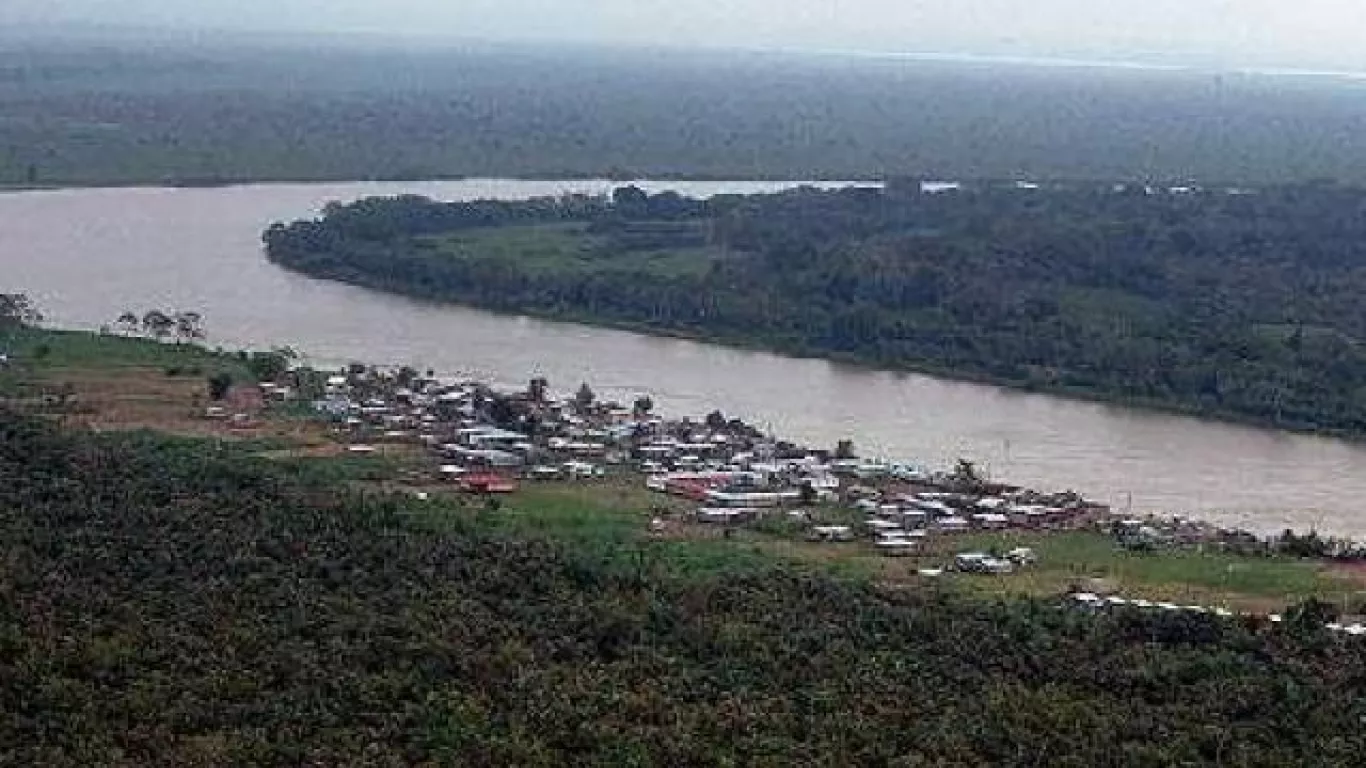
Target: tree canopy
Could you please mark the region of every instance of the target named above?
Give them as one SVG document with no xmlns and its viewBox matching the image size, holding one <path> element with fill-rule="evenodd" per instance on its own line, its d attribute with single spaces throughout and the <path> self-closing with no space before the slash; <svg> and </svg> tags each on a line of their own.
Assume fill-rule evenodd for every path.
<svg viewBox="0 0 1366 768">
<path fill-rule="evenodd" d="M 665 220 L 660 195 L 629 192 L 570 208 L 561 201 L 446 204 L 404 197 L 332 207 L 324 218 L 274 227 L 265 235 L 271 260 L 307 274 L 473 305 L 731 341 L 888 367 L 902 367 L 1301 429 L 1366 434 L 1366 307 L 1358 299 L 1366 286 L 1366 193 L 1356 188 L 1316 184 L 1245 190 L 1168 189 L 1074 184 L 1035 189 L 1010 183 L 982 183 L 939 194 L 921 194 L 919 184 L 890 184 L 887 189 L 797 190 L 780 194 L 693 201 Z M 455 254 L 432 248 L 426 237 L 461 227 L 495 233 L 543 221 L 584 221 L 606 255 L 525 258 L 516 248 L 474 248 Z"/>
<path fill-rule="evenodd" d="M 27 295 L 19 293 L 0 293 L 0 329 L 32 325 L 42 322 L 42 315 Z"/>
<path fill-rule="evenodd" d="M 893 765 L 1354 764 L 1362 753 L 1366 644 L 1315 628 L 1320 607 L 1307 605 L 1284 630 L 1183 612 L 1087 614 L 1049 603 L 972 600 L 930 590 L 895 593 L 775 565 L 701 574 L 676 572 L 652 551 L 608 552 L 509 534 L 442 510 L 438 526 L 396 497 L 346 492 L 329 475 L 250 456 L 250 449 L 145 435 L 68 434 L 0 410 L 0 711 L 0 762 L 26 765 L 355 764 L 565 765 L 878 764 Z"/>
</svg>

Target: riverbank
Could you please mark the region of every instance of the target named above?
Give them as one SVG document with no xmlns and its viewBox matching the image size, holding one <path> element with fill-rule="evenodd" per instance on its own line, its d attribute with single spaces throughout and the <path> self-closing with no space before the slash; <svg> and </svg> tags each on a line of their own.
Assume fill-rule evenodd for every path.
<svg viewBox="0 0 1366 768">
<path fill-rule="evenodd" d="M 261 259 L 259 232 L 272 220 L 315 214 L 328 201 L 415 192 L 443 199 L 521 199 L 576 191 L 598 195 L 611 186 L 457 182 L 414 188 L 408 185 L 286 186 L 235 189 L 93 190 L 0 197 L 0 268 L 12 290 L 27 291 L 54 324 L 91 329 L 111 324 L 125 311 L 159 306 L 200 311 L 215 344 L 260 349 L 293 344 L 331 365 L 357 360 L 436 367 L 512 388 L 532 373 L 560 382 L 590 381 L 619 400 L 644 391 L 680 415 L 718 410 L 747 415 L 769 429 L 813 445 L 832 445 L 857 427 L 870 453 L 941 460 L 967 456 L 992 475 L 1047 489 L 1069 486 L 1135 514 L 1177 513 L 1268 533 L 1290 528 L 1362 537 L 1366 532 L 1353 500 L 1366 496 L 1366 449 L 1338 441 L 1281 434 L 909 374 L 878 373 L 829 363 L 464 309 L 300 277 Z M 698 185 L 678 190 L 690 196 L 764 191 L 767 187 Z"/>
<path fill-rule="evenodd" d="M 1117 397 L 1082 388 L 1052 383 L 1022 382 L 1014 379 L 923 362 L 906 360 L 880 361 L 853 353 L 830 350 L 814 352 L 802 344 L 770 339 L 760 340 L 736 334 L 721 334 L 605 317 L 574 311 L 526 307 L 513 310 L 494 303 L 471 300 L 454 301 L 437 293 L 396 285 L 391 281 L 354 274 L 345 278 L 309 276 L 440 305 L 464 307 L 508 318 L 531 318 L 569 326 L 586 326 L 668 339 L 714 345 L 741 351 L 770 353 L 794 360 L 832 363 L 853 371 L 871 373 L 918 374 L 942 380 L 996 387 L 1021 393 L 1053 396 L 1125 410 L 1137 410 L 1170 415 L 1207 423 L 1243 426 L 1270 433 L 1319 437 L 1366 445 L 1366 431 L 1316 427 L 1298 427 L 1231 411 L 1220 411 L 1167 400 L 1138 397 Z"/>
<path fill-rule="evenodd" d="M 1216 755 L 1237 762 L 1347 764 L 1361 751 L 1354 727 L 1362 657 L 1358 625 L 1327 627 L 1333 608 L 1308 600 L 1277 621 L 1181 609 L 1054 599 L 973 599 L 943 587 L 909 588 L 781 559 L 723 536 L 709 542 L 643 537 L 633 496 L 596 486 L 549 486 L 496 504 L 469 495 L 418 494 L 362 475 L 333 472 L 337 458 L 301 462 L 267 456 L 250 441 L 173 439 L 147 432 L 92 434 L 0 408 L 0 557 L 6 564 L 0 632 L 12 669 L 0 684 L 0 739 L 18 764 L 66 766 L 106 763 L 112 755 L 138 764 L 471 763 L 493 765 L 838 763 L 842 761 L 1004 764 L 1030 753 L 1091 766 L 1124 757 L 1149 764 L 1200 763 Z"/>
<path fill-rule="evenodd" d="M 1153 519 L 1140 551 L 1124 545 L 1103 518 L 1077 518 L 1077 525 L 1047 507 L 1049 496 L 998 485 L 991 492 L 1030 501 L 1008 502 L 985 493 L 943 493 L 950 476 L 923 469 L 875 462 L 775 462 L 733 464 L 741 449 L 761 450 L 772 439 L 733 420 L 719 433 L 714 419 L 654 421 L 653 435 L 712 429 L 697 447 L 657 437 L 638 437 L 629 447 L 599 442 L 616 425 L 634 423 L 604 402 L 578 432 L 538 428 L 537 457 L 508 470 L 523 486 L 500 505 L 494 524 L 602 547 L 657 545 L 694 569 L 772 559 L 899 587 L 943 589 L 987 596 L 1051 597 L 1077 589 L 1097 590 L 1128 599 L 1267 613 L 1314 595 L 1347 607 L 1366 595 L 1353 570 L 1258 550 L 1254 539 L 1217 537 L 1212 527 L 1192 538 Z M 365 407 L 343 420 L 292 398 L 277 385 L 251 396 L 255 380 L 239 356 L 210 353 L 197 347 L 110 336 L 46 331 L 26 333 L 12 348 L 12 360 L 0 375 L 0 394 L 43 406 L 66 421 L 105 431 L 152 430 L 196 438 L 225 439 L 316 476 L 427 500 L 461 500 L 481 461 L 506 459 L 453 433 L 431 444 L 418 439 L 420 431 L 439 435 L 441 422 L 412 417 L 423 429 L 403 428 L 406 410 L 392 399 L 401 388 L 381 377 L 351 395 Z M 752 479 L 777 472 L 829 488 L 834 477 L 847 473 L 797 518 L 782 510 L 773 518 L 739 506 L 721 525 L 698 513 L 697 502 L 648 491 L 646 478 L 671 470 Z M 1031 549 L 1038 559 L 1005 575 L 938 575 L 964 551 L 1007 552 Z M 913 551 L 887 556 L 885 525 L 861 532 L 872 520 L 886 521 L 892 504 L 897 530 L 926 530 Z M 219 407 L 209 398 L 206 380 L 226 371 L 244 388 Z M 522 408 L 518 393 L 498 392 L 467 383 L 457 390 Z M 855 542 L 812 540 L 812 532 L 844 526 L 857 534 Z M 945 509 L 944 502 L 961 506 L 962 533 L 952 515 L 939 522 L 917 510 Z M 344 372 L 311 380 L 338 396 Z M 688 451 L 715 451 L 721 434 L 735 442 L 722 454 L 689 458 Z M 811 452 L 774 441 L 791 457 Z M 554 407 L 573 414 L 572 396 Z M 1063 495 L 1054 504 L 1088 504 Z M 1016 530 L 974 530 L 999 523 Z M 1231 550 L 1223 541 L 1255 545 Z M 786 480 L 799 495 L 801 480 Z"/>
<path fill-rule="evenodd" d="M 793 179 L 780 175 L 751 174 L 669 173 L 652 174 L 647 177 L 625 175 L 609 169 L 600 173 L 526 172 L 484 176 L 457 174 L 438 174 L 361 177 L 346 174 L 326 175 L 259 175 L 219 179 L 142 178 L 134 176 L 111 179 L 73 179 L 51 184 L 0 181 L 0 194 L 73 190 L 150 189 L 212 189 L 266 186 L 326 184 L 429 184 L 449 182 L 480 181 L 548 182 L 569 183 L 606 181 L 613 183 L 675 183 L 698 184 L 727 183 L 840 185 L 847 184 L 880 184 L 886 179 L 880 175 L 821 177 Z"/>
<path fill-rule="evenodd" d="M 1361 332 L 1348 295 L 1339 290 L 1318 300 L 1313 312 L 1287 325 L 1295 278 L 1271 260 L 1238 260 L 1238 244 L 1253 236 L 1242 222 L 1255 213 L 1285 227 L 1275 244 L 1292 253 L 1317 254 L 1331 237 L 1302 226 L 1320 213 L 1297 197 L 1308 196 L 1326 208 L 1351 206 L 1356 192 L 1271 187 L 1252 191 L 1262 208 L 1245 210 L 1242 191 L 993 183 L 974 186 L 926 184 L 697 199 L 619 186 L 609 198 L 442 204 L 420 198 L 374 199 L 328 208 L 323 217 L 273 226 L 263 234 L 270 261 L 303 274 L 430 300 L 860 364 L 1324 436 L 1360 439 L 1366 432 L 1366 405 L 1359 393 L 1366 366 L 1352 335 Z M 1108 221 L 1155 229 L 1154 242 L 1141 246 L 1114 235 Z M 1185 253 L 1196 247 L 1184 226 L 1209 229 L 1197 259 Z M 1080 231 L 1109 255 L 1100 261 L 1076 244 Z M 1348 280 L 1349 265 L 1333 260 L 1318 267 Z M 1194 278 L 1220 288 L 1218 302 L 1191 286 Z M 1037 216 L 1033 203 L 1047 198 L 1049 216 Z M 996 222 L 986 235 L 971 223 L 980 219 Z M 1264 300 L 1239 298 L 1249 290 Z"/>
</svg>

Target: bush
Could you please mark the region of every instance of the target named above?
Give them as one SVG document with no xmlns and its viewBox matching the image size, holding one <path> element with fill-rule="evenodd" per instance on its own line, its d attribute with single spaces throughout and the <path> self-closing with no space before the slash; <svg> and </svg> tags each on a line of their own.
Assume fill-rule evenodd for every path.
<svg viewBox="0 0 1366 768">
<path fill-rule="evenodd" d="M 233 378 L 231 374 L 226 372 L 220 372 L 209 377 L 208 381 L 209 393 L 212 400 L 216 401 L 220 401 L 226 398 L 233 384 Z"/>
</svg>

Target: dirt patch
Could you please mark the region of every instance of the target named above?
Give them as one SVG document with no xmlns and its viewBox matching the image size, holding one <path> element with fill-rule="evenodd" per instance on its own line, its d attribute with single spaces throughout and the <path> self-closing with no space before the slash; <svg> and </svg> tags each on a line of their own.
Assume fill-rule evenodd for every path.
<svg viewBox="0 0 1366 768">
<path fill-rule="evenodd" d="M 98 431 L 124 431 L 144 429 L 185 436 L 236 439 L 275 438 L 307 446 L 325 446 L 333 444 L 323 427 L 317 424 L 273 419 L 257 419 L 247 428 L 235 427 L 226 419 L 210 419 L 204 415 L 209 404 L 206 384 L 202 377 L 171 377 L 158 368 L 129 367 L 92 369 L 74 368 L 47 369 L 31 386 L 30 405 L 40 405 L 47 400 L 44 410 L 72 424 L 85 426 Z"/>
<path fill-rule="evenodd" d="M 1366 587 L 1366 563 L 1342 563 L 1333 565 L 1325 571 L 1329 577 L 1343 580 L 1362 587 Z"/>
</svg>

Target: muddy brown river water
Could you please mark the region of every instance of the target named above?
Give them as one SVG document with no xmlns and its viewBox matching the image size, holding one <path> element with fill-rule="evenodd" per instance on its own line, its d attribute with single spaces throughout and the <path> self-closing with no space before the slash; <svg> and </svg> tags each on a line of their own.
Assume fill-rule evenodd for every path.
<svg viewBox="0 0 1366 768">
<path fill-rule="evenodd" d="M 291 274 L 266 262 L 259 235 L 272 222 L 313 214 L 326 202 L 379 194 L 416 193 L 451 200 L 481 197 L 518 198 L 572 191 L 607 192 L 609 182 L 467 181 L 438 183 L 267 185 L 206 189 L 131 188 L 27 192 L 0 195 L 0 290 L 29 292 L 54 326 L 91 328 L 110 323 L 125 309 L 193 309 L 203 312 L 213 343 L 262 347 L 290 344 L 320 362 L 410 363 L 515 386 L 541 374 L 566 393 L 588 380 L 599 393 L 623 399 L 649 393 L 665 412 L 701 414 L 717 408 L 793 439 L 826 446 L 851 436 L 863 452 L 944 467 L 960 456 L 975 459 L 996 478 L 1051 490 L 1074 489 L 1132 511 L 1185 514 L 1266 532 L 1291 527 L 1366 538 L 1366 447 L 1336 440 L 1287 434 L 909 374 L 881 372 L 690 342 L 425 303 Z M 694 195 L 771 190 L 784 185 L 760 183 L 668 183 L 645 185 Z"/>
</svg>

